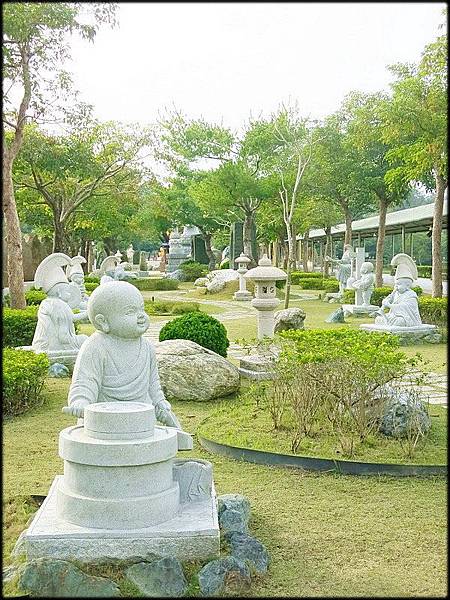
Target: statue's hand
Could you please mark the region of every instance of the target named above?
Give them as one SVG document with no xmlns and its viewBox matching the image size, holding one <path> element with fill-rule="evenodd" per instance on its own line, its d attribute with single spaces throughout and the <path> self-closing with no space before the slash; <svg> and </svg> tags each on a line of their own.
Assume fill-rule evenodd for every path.
<svg viewBox="0 0 450 600">
<path fill-rule="evenodd" d="M 182 429 L 181 425 L 176 416 L 171 409 L 170 403 L 166 400 L 162 400 L 155 405 L 155 412 L 157 420 L 166 425 L 170 427 L 174 427 L 181 430 Z"/>
<path fill-rule="evenodd" d="M 79 418 L 83 418 L 84 414 L 84 408 L 90 403 L 86 401 L 76 400 L 71 405 L 63 407 L 62 411 L 63 413 L 75 416 Z"/>
</svg>

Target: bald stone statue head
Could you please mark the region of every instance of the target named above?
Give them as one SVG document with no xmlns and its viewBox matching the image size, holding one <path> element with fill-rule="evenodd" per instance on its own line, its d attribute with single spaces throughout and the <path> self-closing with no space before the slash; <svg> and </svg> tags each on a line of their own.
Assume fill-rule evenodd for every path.
<svg viewBox="0 0 450 600">
<path fill-rule="evenodd" d="M 106 334 L 110 334 L 119 338 L 136 339 L 143 335 L 149 326 L 149 319 L 145 311 L 143 298 L 139 290 L 130 283 L 122 281 L 110 281 L 102 284 L 93 291 L 89 299 L 87 308 L 89 319 L 96 329 Z"/>
</svg>

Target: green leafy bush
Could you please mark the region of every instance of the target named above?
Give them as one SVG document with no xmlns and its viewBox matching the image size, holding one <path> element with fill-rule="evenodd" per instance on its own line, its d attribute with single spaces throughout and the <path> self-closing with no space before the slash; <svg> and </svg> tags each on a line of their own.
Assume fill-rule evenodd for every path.
<svg viewBox="0 0 450 600">
<path fill-rule="evenodd" d="M 179 283 L 177 280 L 164 278 L 148 278 L 144 279 L 140 279 L 130 280 L 129 282 L 139 289 L 141 291 L 164 291 L 175 290 L 179 288 Z"/>
<path fill-rule="evenodd" d="M 37 317 L 38 305 L 32 305 L 23 310 L 19 309 L 3 308 L 3 332 L 2 345 L 11 347 L 31 345 L 37 323 Z"/>
<path fill-rule="evenodd" d="M 190 312 L 167 323 L 160 331 L 159 340 L 162 341 L 172 339 L 184 339 L 193 341 L 204 347 L 209 349 L 226 358 L 229 343 L 226 330 L 223 324 L 213 317 L 201 312 Z"/>
<path fill-rule="evenodd" d="M 323 284 L 323 288 L 325 292 L 330 293 L 335 293 L 339 291 L 339 283 L 337 280 L 333 279 L 324 279 Z"/>
<path fill-rule="evenodd" d="M 310 272 L 312 273 L 307 272 L 293 271 L 291 274 L 291 280 L 292 284 L 298 284 L 299 279 L 306 279 L 315 278 L 315 279 L 319 278 L 319 279 L 323 277 L 321 272 Z"/>
<path fill-rule="evenodd" d="M 91 292 L 99 286 L 99 283 L 91 282 L 86 282 L 85 280 L 85 286 L 86 292 Z"/>
<path fill-rule="evenodd" d="M 87 283 L 100 283 L 100 277 L 98 276 L 85 276 L 84 278 L 84 282 Z"/>
<path fill-rule="evenodd" d="M 224 262 L 220 264 L 219 269 L 229 269 L 230 267 L 230 262 L 228 258 L 227 260 L 223 261 Z"/>
<path fill-rule="evenodd" d="M 386 297 L 393 291 L 393 287 L 384 286 L 382 287 L 376 287 L 373 292 L 371 299 L 371 304 L 374 305 L 381 306 L 382 300 Z M 351 289 L 348 289 L 344 291 L 343 303 L 353 304 L 355 299 L 355 290 Z M 415 286 L 410 289 L 414 290 L 419 297 L 423 294 L 423 289 L 419 286 Z"/>
<path fill-rule="evenodd" d="M 298 279 L 297 283 L 301 289 L 310 290 L 308 289 L 320 290 L 325 289 L 325 285 L 328 285 L 330 287 L 336 287 L 331 285 L 331 283 L 338 283 L 337 280 L 333 278 L 314 277 L 312 278 L 302 278 Z"/>
<path fill-rule="evenodd" d="M 447 326 L 447 297 L 442 298 L 422 297 L 418 299 L 419 311 L 424 323 L 437 325 L 438 326 Z"/>
<path fill-rule="evenodd" d="M 49 365 L 49 360 L 45 354 L 35 354 L 34 352 L 9 348 L 5 348 L 3 352 L 3 409 L 4 415 L 10 416 L 14 416 L 22 413 L 33 406 L 39 404 L 42 399 L 42 390 Z"/>
<path fill-rule="evenodd" d="M 187 261 L 183 263 L 179 267 L 183 274 L 183 280 L 191 282 L 195 281 L 198 277 L 204 277 L 208 272 L 208 268 L 204 265 L 195 261 Z"/>
<path fill-rule="evenodd" d="M 145 310 L 149 315 L 174 314 L 184 314 L 190 312 L 195 312 L 200 310 L 199 304 L 195 302 L 178 302 L 162 300 L 158 300 L 154 301 L 148 301 L 144 302 Z"/>
<path fill-rule="evenodd" d="M 44 291 L 33 288 L 31 288 L 25 292 L 25 297 L 27 306 L 34 305 L 39 305 L 47 296 L 47 295 Z"/>
</svg>

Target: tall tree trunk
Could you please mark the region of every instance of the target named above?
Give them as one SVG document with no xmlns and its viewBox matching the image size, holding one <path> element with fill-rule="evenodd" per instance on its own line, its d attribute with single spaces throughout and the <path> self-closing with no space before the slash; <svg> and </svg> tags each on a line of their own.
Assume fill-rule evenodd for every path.
<svg viewBox="0 0 450 600">
<path fill-rule="evenodd" d="M 443 177 L 439 173 L 435 167 L 436 196 L 435 199 L 433 219 L 432 238 L 432 297 L 442 297 L 443 290 L 442 279 L 442 257 L 441 244 L 442 222 L 443 209 L 445 188 L 447 184 Z"/>
<path fill-rule="evenodd" d="M 86 267 L 86 273 L 89 274 L 93 269 L 93 263 L 94 257 L 92 241 L 89 241 L 85 244 L 87 244 L 86 259 L 87 260 Z"/>
<path fill-rule="evenodd" d="M 308 249 L 309 231 L 307 231 L 304 235 L 302 243 L 302 257 L 303 269 L 304 273 L 309 271 L 308 266 Z"/>
<path fill-rule="evenodd" d="M 216 258 L 213 251 L 212 252 L 211 241 L 212 235 L 210 234 L 202 234 L 202 236 L 201 236 L 205 243 L 205 250 L 207 255 L 209 259 L 209 265 L 208 265 L 210 270 L 214 270 L 216 265 Z M 230 268 L 234 268 L 231 266 L 230 264 Z"/>
<path fill-rule="evenodd" d="M 347 206 L 344 212 L 345 214 L 345 227 L 346 225 L 345 233 L 344 244 L 351 244 L 352 242 L 352 216 L 350 211 Z"/>
<path fill-rule="evenodd" d="M 330 262 L 329 261 L 325 259 L 330 253 L 329 249 L 331 244 L 331 226 L 327 226 L 325 229 L 326 237 L 326 241 L 324 251 L 323 253 L 324 257 L 323 264 L 324 268 L 323 269 L 324 277 L 328 277 L 329 275 Z"/>
<path fill-rule="evenodd" d="M 383 260 L 384 250 L 385 232 L 387 208 L 389 203 L 385 197 L 379 197 L 379 223 L 376 250 L 375 278 L 375 283 L 376 287 L 381 287 L 383 284 Z"/>
<path fill-rule="evenodd" d="M 243 225 L 243 251 L 246 256 L 252 261 L 248 266 L 249 269 L 256 266 L 256 257 L 253 256 L 252 240 L 253 218 L 253 213 L 248 212 L 250 213 L 246 213 Z"/>
<path fill-rule="evenodd" d="M 58 214 L 55 214 L 53 219 L 54 223 L 53 244 L 52 252 L 60 252 L 65 253 L 70 252 L 64 228 L 64 225 L 61 221 Z"/>
<path fill-rule="evenodd" d="M 19 220 L 16 207 L 12 177 L 12 161 L 8 156 L 5 160 L 5 149 L 3 155 L 3 164 L 2 203 L 6 234 L 8 283 L 11 308 L 24 309 L 26 306 L 24 287 L 24 280 L 22 246 L 22 237 Z"/>
<path fill-rule="evenodd" d="M 289 307 L 290 294 L 291 282 L 291 274 L 294 269 L 295 271 L 295 263 L 296 259 L 295 252 L 295 233 L 292 224 L 286 224 L 287 236 L 287 244 L 288 246 L 286 271 L 287 275 L 286 283 L 285 288 L 285 298 L 284 307 L 285 309 Z"/>
</svg>

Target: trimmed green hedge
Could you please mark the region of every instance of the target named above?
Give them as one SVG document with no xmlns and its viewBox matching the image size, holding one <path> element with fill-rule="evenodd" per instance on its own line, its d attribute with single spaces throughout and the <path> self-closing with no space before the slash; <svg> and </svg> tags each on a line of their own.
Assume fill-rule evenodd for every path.
<svg viewBox="0 0 450 600">
<path fill-rule="evenodd" d="M 226 358 L 229 343 L 226 330 L 223 324 L 213 317 L 201 312 L 191 312 L 170 321 L 160 330 L 159 341 L 175 339 L 184 339 L 193 341 L 202 346 L 211 350 Z"/>
<path fill-rule="evenodd" d="M 373 292 L 371 299 L 371 304 L 374 305 L 381 306 L 382 300 L 386 297 L 393 291 L 393 287 L 384 286 L 382 287 L 376 287 Z M 355 300 L 355 290 L 351 289 L 344 290 L 343 302 L 349 304 L 353 304 Z M 415 291 L 419 297 L 420 297 L 424 290 L 419 286 L 415 286 L 410 289 Z"/>
<path fill-rule="evenodd" d="M 19 350 L 11 348 L 5 348 L 3 352 L 3 414 L 9 416 L 14 416 L 22 413 L 33 406 L 39 404 L 42 399 L 42 389 L 49 366 L 49 360 L 45 354 L 36 354 L 31 351 Z"/>
<path fill-rule="evenodd" d="M 147 279 L 140 279 L 132 280 L 128 281 L 136 287 L 141 291 L 164 291 L 175 290 L 179 288 L 179 283 L 177 280 L 164 278 L 149 278 Z"/>
<path fill-rule="evenodd" d="M 39 305 L 47 296 L 47 295 L 44 291 L 33 288 L 30 288 L 32 289 L 26 291 L 25 295 L 26 303 L 28 306 L 33 305 Z"/>
<path fill-rule="evenodd" d="M 100 283 L 100 277 L 98 276 L 85 276 L 84 279 L 85 284 L 88 283 Z"/>
<path fill-rule="evenodd" d="M 431 278 L 432 276 L 432 267 L 427 265 L 417 265 L 418 275 L 420 277 L 427 278 Z M 442 269 L 442 276 L 445 281 L 447 278 L 447 273 L 446 269 Z"/>
<path fill-rule="evenodd" d="M 314 279 L 319 279 L 323 278 L 323 277 L 322 273 L 318 272 L 306 273 L 307 272 L 292 271 L 291 274 L 291 283 L 294 284 L 298 284 L 299 280 Z"/>
<path fill-rule="evenodd" d="M 314 277 L 312 278 L 301 278 L 297 280 L 297 285 L 299 285 L 300 289 L 311 290 L 309 289 L 317 290 L 321 290 L 326 289 L 328 293 L 334 290 L 338 292 L 339 286 L 339 282 L 334 278 Z"/>
<path fill-rule="evenodd" d="M 445 297 L 441 298 L 421 297 L 418 301 L 420 315 L 421 315 L 423 323 L 432 324 L 439 326 L 447 326 L 447 298 Z"/>
<path fill-rule="evenodd" d="M 23 310 L 19 309 L 4 308 L 2 317 L 3 321 L 3 332 L 2 345 L 11 347 L 31 345 L 37 323 L 37 319 L 38 305 L 32 305 Z"/>
<path fill-rule="evenodd" d="M 196 312 L 200 310 L 199 304 L 195 302 L 180 302 L 161 300 L 154 301 L 145 301 L 144 305 L 146 313 L 150 315 L 173 314 L 173 315 L 180 314 L 184 314 L 190 312 Z"/>
</svg>

